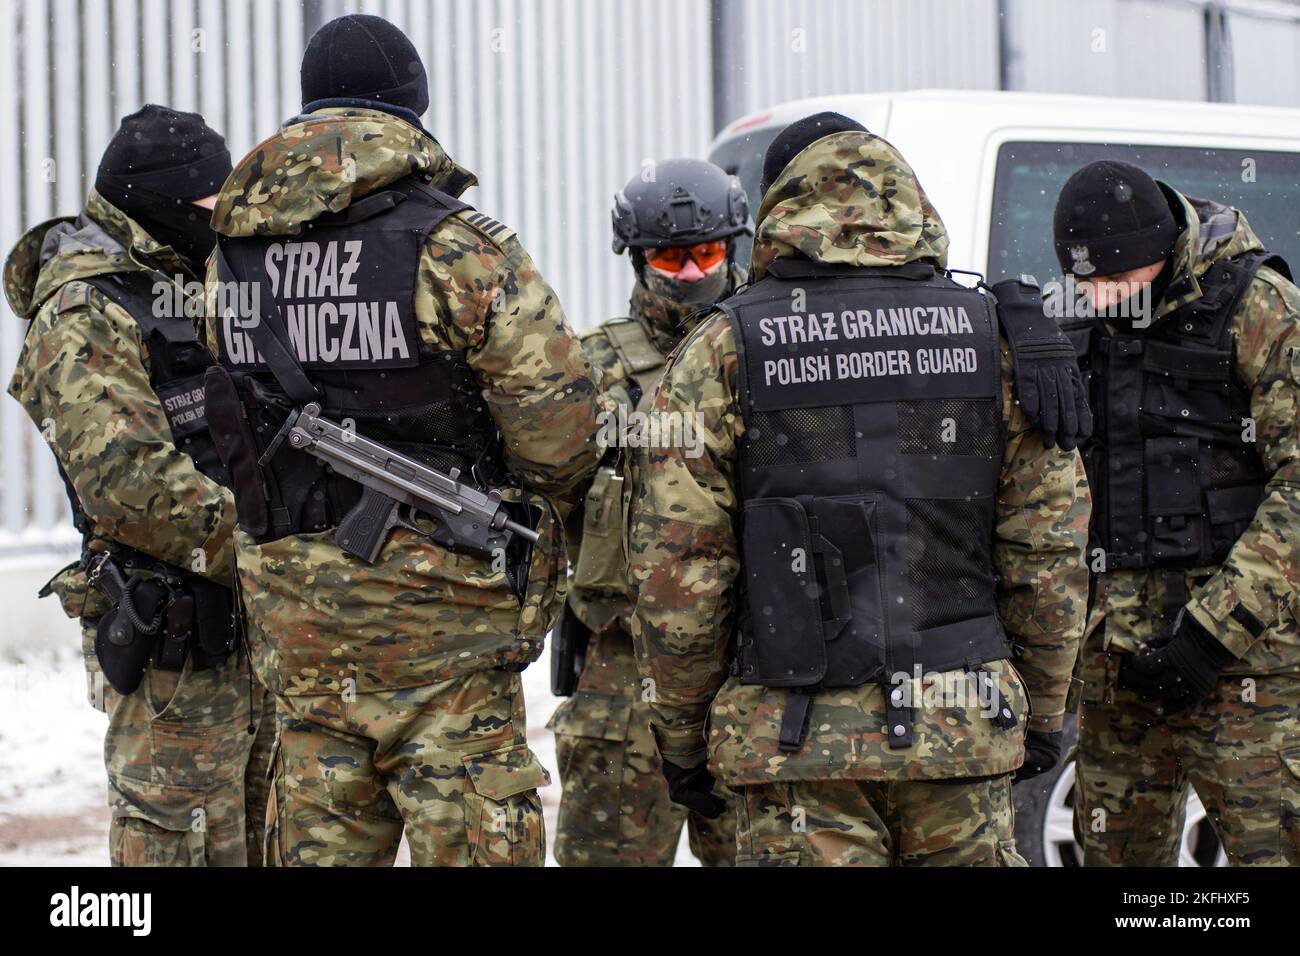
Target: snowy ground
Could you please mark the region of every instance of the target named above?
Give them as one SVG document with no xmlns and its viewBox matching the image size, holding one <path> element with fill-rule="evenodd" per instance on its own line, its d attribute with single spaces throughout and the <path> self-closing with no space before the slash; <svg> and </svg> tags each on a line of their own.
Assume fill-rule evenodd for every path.
<svg viewBox="0 0 1300 956">
<path fill-rule="evenodd" d="M 0 865 L 107 865 L 107 814 L 102 749 L 106 717 L 92 708 L 86 700 L 84 673 L 78 651 L 76 630 L 60 620 L 41 641 L 29 632 L 18 636 L 0 625 Z M 559 701 L 549 693 L 549 664 L 545 656 L 524 673 L 530 745 L 553 775 L 553 784 L 541 791 L 549 843 L 554 834 L 560 789 L 555 769 L 554 740 L 544 726 Z M 35 602 L 30 593 L 19 593 L 0 575 L 0 602 Z M 691 865 L 695 862 L 683 840 L 678 852 L 678 865 Z M 398 863 L 407 862 L 404 846 Z"/>
</svg>

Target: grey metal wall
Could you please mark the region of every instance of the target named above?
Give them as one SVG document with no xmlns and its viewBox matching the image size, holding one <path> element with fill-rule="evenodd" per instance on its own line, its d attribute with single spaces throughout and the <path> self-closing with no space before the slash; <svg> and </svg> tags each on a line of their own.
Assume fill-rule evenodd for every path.
<svg viewBox="0 0 1300 956">
<path fill-rule="evenodd" d="M 1294 19 L 1300 15 L 1295 2 L 1253 8 L 1253 16 L 1242 12 L 1229 12 L 1228 31 L 1233 53 L 1232 74 L 1235 102 L 1290 107 L 1300 105 L 1300 27 Z"/>
<path fill-rule="evenodd" d="M 734 8 L 736 28 L 731 39 L 739 50 L 737 71 L 722 80 L 735 86 L 730 119 L 785 100 L 829 94 L 924 87 L 997 88 L 998 82 L 997 0 L 726 0 Z"/>
<path fill-rule="evenodd" d="M 1197 4 L 1153 0 L 1014 0 L 1007 5 L 1011 23 L 1011 88 L 1034 91 L 1170 99 L 1204 99 L 1206 90 L 1202 57 L 1204 53 L 1204 16 Z"/>
</svg>

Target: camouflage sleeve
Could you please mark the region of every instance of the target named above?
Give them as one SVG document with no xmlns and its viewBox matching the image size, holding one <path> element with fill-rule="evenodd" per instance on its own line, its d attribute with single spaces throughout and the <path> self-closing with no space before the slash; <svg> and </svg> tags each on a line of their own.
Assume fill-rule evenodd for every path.
<svg viewBox="0 0 1300 956">
<path fill-rule="evenodd" d="M 727 675 L 727 651 L 734 624 L 735 583 L 740 569 L 736 525 L 738 498 L 734 480 L 737 440 L 743 429 L 735 385 L 737 360 L 731 326 L 722 314 L 715 312 L 687 338 L 670 362 L 656 396 L 655 413 L 681 415 L 698 425 L 695 443 L 641 449 L 638 454 L 638 481 L 630 534 L 631 575 L 637 598 L 631 628 L 643 676 L 651 680 L 651 721 L 662 755 L 681 766 L 694 766 L 704 761 L 705 726 L 711 701 Z"/>
<path fill-rule="evenodd" d="M 455 216 L 433 230 L 421 258 L 416 310 L 425 339 L 443 347 L 466 349 L 468 362 L 478 375 L 491 413 L 503 436 L 507 466 L 528 485 L 562 503 L 571 504 L 600 455 L 595 441 L 598 407 L 591 368 L 576 335 L 568 326 L 556 296 L 512 233 L 496 240 Z"/>
<path fill-rule="evenodd" d="M 628 408 L 632 407 L 631 396 L 627 388 L 628 380 L 618 356 L 605 333 L 600 328 L 582 334 L 580 339 L 584 353 L 592 368 L 592 376 L 599 392 Z"/>
<path fill-rule="evenodd" d="M 1006 438 L 1003 466 L 996 507 L 994 561 L 999 577 L 998 609 L 1009 637 L 1022 649 L 1014 663 L 1025 684 L 1032 706 L 1027 729 L 1050 732 L 1060 729 L 1075 660 L 1086 617 L 1088 573 L 1085 557 L 1091 500 L 1082 460 L 1077 451 L 1047 450 L 1012 395 L 1010 353 L 1002 345 L 1003 416 Z"/>
<path fill-rule="evenodd" d="M 1300 566 L 1294 544 L 1300 532 L 1300 444 L 1297 440 L 1296 417 L 1300 394 L 1300 290 L 1270 270 L 1261 270 L 1246 292 L 1234 318 L 1237 374 L 1251 390 L 1251 421 L 1241 423 L 1244 432 L 1253 427 L 1254 439 L 1268 477 L 1265 494 L 1248 529 L 1238 540 L 1216 574 L 1193 593 L 1188 611 L 1235 655 L 1241 658 L 1262 633 L 1258 626 L 1271 627 L 1300 590 Z"/>
<path fill-rule="evenodd" d="M 166 415 L 150 384 L 146 351 L 137 325 L 123 309 L 84 286 L 79 290 L 69 283 L 58 298 L 38 312 L 28 332 L 26 362 L 43 371 L 24 380 L 31 393 L 22 399 L 36 418 L 35 408 L 52 423 L 46 436 L 96 532 L 181 568 L 197 570 L 222 584 L 230 581 L 231 535 L 236 521 L 232 494 L 199 472 L 191 458 L 173 443 Z M 194 550 L 202 549 L 205 562 L 197 565 Z"/>
</svg>

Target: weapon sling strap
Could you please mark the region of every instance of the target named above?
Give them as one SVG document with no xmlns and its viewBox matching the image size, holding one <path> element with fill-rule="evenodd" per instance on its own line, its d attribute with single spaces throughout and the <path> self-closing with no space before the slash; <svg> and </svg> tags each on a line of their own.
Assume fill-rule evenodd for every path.
<svg viewBox="0 0 1300 956">
<path fill-rule="evenodd" d="M 267 321 L 267 315 L 274 316 L 277 324 L 281 322 L 280 308 L 273 296 L 269 296 L 269 306 L 261 308 L 254 324 L 244 326 L 273 375 L 288 396 L 299 408 L 311 402 L 320 402 L 323 398 L 307 377 L 302 367 L 271 323 Z M 241 257 L 241 264 L 245 266 L 247 279 L 256 283 L 261 292 L 269 292 L 270 285 L 262 258 L 255 255 Z M 226 255 L 227 237 L 218 237 L 217 260 L 219 277 L 228 276 L 233 279 L 236 275 L 230 268 Z"/>
<path fill-rule="evenodd" d="M 812 695 L 807 688 L 791 688 L 787 696 L 785 708 L 779 732 L 778 748 L 783 752 L 792 753 L 800 750 L 806 738 L 812 699 Z"/>
</svg>

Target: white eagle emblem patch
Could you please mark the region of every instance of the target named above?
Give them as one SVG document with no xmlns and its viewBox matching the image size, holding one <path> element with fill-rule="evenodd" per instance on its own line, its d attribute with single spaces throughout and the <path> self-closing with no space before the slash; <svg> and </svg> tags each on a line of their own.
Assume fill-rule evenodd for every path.
<svg viewBox="0 0 1300 956">
<path fill-rule="evenodd" d="M 1077 275 L 1089 275 L 1095 272 L 1096 268 L 1089 260 L 1089 248 L 1085 245 L 1078 245 L 1070 247 L 1069 251 L 1073 261 L 1073 265 L 1072 272 Z"/>
</svg>

